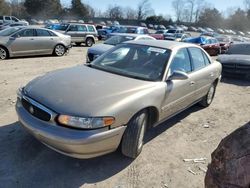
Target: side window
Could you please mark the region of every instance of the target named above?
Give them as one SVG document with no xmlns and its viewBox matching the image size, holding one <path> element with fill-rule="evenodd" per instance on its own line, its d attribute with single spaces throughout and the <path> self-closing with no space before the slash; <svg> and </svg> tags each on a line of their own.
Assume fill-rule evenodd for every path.
<svg viewBox="0 0 250 188">
<path fill-rule="evenodd" d="M 20 21 L 17 19 L 18 18 L 12 17 L 12 20 L 16 22 Z"/>
<path fill-rule="evenodd" d="M 189 48 L 189 51 L 192 59 L 193 65 L 194 72 L 195 71 L 199 70 L 205 67 L 206 66 L 203 55 L 202 53 L 204 53 L 198 48 Z"/>
<path fill-rule="evenodd" d="M 88 27 L 88 31 L 91 32 L 95 32 L 95 30 L 93 26 L 89 25 L 86 27 Z"/>
<path fill-rule="evenodd" d="M 19 35 L 21 37 L 33 37 L 34 35 L 34 30 L 32 29 L 25 29 L 21 31 L 16 35 Z"/>
<path fill-rule="evenodd" d="M 69 31 L 77 31 L 77 26 L 75 25 L 70 25 L 68 32 Z"/>
<path fill-rule="evenodd" d="M 206 66 L 210 65 L 211 63 L 209 59 L 205 53 L 203 52 L 202 52 L 205 63 Z"/>
<path fill-rule="evenodd" d="M 169 71 L 170 72 L 169 75 L 172 75 L 174 71 L 182 71 L 186 73 L 188 73 L 192 71 L 190 59 L 188 52 L 186 48 L 182 48 L 184 49 L 180 49 L 175 55 L 172 61 L 170 66 Z"/>
<path fill-rule="evenodd" d="M 83 32 L 87 32 L 87 27 L 84 25 L 77 25 L 77 31 Z"/>
<path fill-rule="evenodd" d="M 7 16 L 6 15 L 5 20 L 11 20 L 11 18 Z"/>
<path fill-rule="evenodd" d="M 149 34 L 149 33 L 147 29 L 144 29 L 144 34 Z"/>
<path fill-rule="evenodd" d="M 46 37 L 51 36 L 49 32 L 50 31 L 40 29 L 36 29 L 37 35 L 37 36 L 42 37 Z"/>
</svg>

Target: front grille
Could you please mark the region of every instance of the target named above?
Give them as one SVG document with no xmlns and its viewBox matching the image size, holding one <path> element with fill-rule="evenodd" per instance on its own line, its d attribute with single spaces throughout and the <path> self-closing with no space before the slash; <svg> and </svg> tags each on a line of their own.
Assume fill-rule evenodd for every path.
<svg viewBox="0 0 250 188">
<path fill-rule="evenodd" d="M 88 53 L 88 58 L 90 62 L 94 60 L 94 54 L 90 53 Z"/>
<path fill-rule="evenodd" d="M 50 121 L 52 117 L 52 115 L 44 110 L 33 104 L 27 100 L 23 98 L 21 101 L 23 106 L 27 111 L 28 112 L 33 116 L 41 120 L 46 121 Z"/>
</svg>

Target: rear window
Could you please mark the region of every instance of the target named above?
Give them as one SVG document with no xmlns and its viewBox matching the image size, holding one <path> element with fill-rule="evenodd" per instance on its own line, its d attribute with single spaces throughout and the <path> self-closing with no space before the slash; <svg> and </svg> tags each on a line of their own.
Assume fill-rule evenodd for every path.
<svg viewBox="0 0 250 188">
<path fill-rule="evenodd" d="M 86 27 L 88 27 L 88 31 L 91 32 L 95 32 L 95 30 L 93 26 L 89 25 Z"/>
<path fill-rule="evenodd" d="M 3 20 L 3 16 L 0 16 L 0 20 Z"/>
<path fill-rule="evenodd" d="M 51 36 L 49 31 L 40 29 L 37 29 L 36 32 L 37 32 L 37 36 L 44 37 Z"/>
<path fill-rule="evenodd" d="M 231 45 L 227 53 L 228 54 L 237 54 L 246 55 L 250 55 L 250 44 L 235 44 Z"/>
<path fill-rule="evenodd" d="M 189 48 L 189 50 L 191 57 L 193 61 L 192 60 L 193 64 L 193 67 L 194 71 L 200 70 L 201 69 L 206 66 L 205 61 L 204 63 L 204 58 L 202 52 L 199 48 Z"/>
</svg>

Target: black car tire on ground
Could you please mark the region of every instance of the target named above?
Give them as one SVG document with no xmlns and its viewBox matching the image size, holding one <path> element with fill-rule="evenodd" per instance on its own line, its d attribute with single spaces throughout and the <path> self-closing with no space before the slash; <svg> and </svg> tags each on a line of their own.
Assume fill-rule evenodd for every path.
<svg viewBox="0 0 250 188">
<path fill-rule="evenodd" d="M 91 47 L 94 43 L 93 39 L 91 38 L 87 38 L 85 44 L 87 47 Z"/>
<path fill-rule="evenodd" d="M 54 51 L 54 55 L 58 56 L 62 56 L 66 53 L 66 49 L 64 45 L 60 44 L 59 44 L 55 46 Z"/>
<path fill-rule="evenodd" d="M 123 138 L 121 143 L 121 147 L 122 153 L 126 156 L 131 158 L 135 158 L 141 153 L 143 146 L 143 141 L 148 120 L 148 115 L 146 110 L 143 110 L 138 113 L 130 120 L 124 133 Z"/>
<path fill-rule="evenodd" d="M 1 46 L 0 47 L 0 60 L 4 60 L 8 58 L 8 53 L 7 49 Z"/>
<path fill-rule="evenodd" d="M 216 90 L 216 85 L 215 83 L 211 85 L 209 90 L 207 94 L 202 99 L 199 103 L 199 105 L 201 105 L 203 107 L 208 107 L 212 102 L 213 101 Z"/>
</svg>

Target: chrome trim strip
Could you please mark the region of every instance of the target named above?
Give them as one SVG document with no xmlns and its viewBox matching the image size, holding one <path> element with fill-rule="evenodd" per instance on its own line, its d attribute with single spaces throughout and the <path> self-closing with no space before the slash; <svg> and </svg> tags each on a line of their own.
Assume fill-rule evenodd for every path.
<svg viewBox="0 0 250 188">
<path fill-rule="evenodd" d="M 52 111 L 50 110 L 46 107 L 40 104 L 32 99 L 28 97 L 23 95 L 22 98 L 33 105 L 42 110 L 46 112 L 50 115 L 50 120 L 48 121 L 51 121 L 55 118 L 56 114 Z"/>
</svg>

